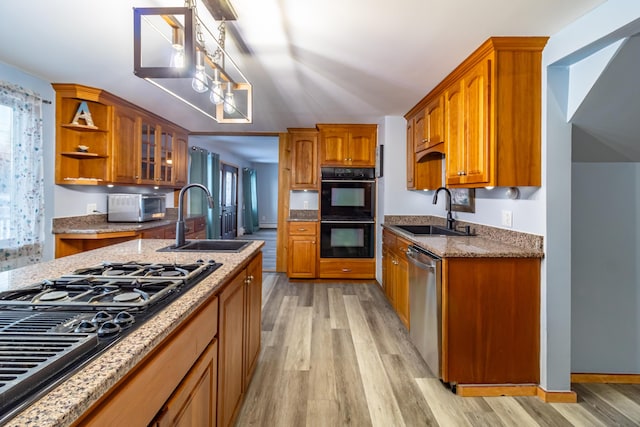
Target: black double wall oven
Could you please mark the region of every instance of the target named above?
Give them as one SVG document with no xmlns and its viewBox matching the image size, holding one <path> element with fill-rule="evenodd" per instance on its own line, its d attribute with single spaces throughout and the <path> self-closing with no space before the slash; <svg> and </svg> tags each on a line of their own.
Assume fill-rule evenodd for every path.
<svg viewBox="0 0 640 427">
<path fill-rule="evenodd" d="M 320 235 L 320 258 L 373 258 L 375 243 L 375 168 L 346 168 L 322 167 L 320 207 L 321 214 Z"/>
</svg>

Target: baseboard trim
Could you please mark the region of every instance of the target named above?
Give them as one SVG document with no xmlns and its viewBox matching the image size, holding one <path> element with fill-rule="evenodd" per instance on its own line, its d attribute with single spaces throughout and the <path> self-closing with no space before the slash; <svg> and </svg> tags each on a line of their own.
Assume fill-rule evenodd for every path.
<svg viewBox="0 0 640 427">
<path fill-rule="evenodd" d="M 521 384 L 515 385 L 464 385 L 458 384 L 456 387 L 456 394 L 463 397 L 488 397 L 511 396 L 535 396 L 546 403 L 577 403 L 577 394 L 573 391 L 547 391 L 543 389 L 538 385 L 525 385 Z"/>
<path fill-rule="evenodd" d="M 466 385 L 458 384 L 456 387 L 456 394 L 463 397 L 488 397 L 511 396 L 536 396 L 538 385 Z"/>
<path fill-rule="evenodd" d="M 640 374 L 615 374 L 593 373 L 571 373 L 571 383 L 609 383 L 632 384 L 640 384 Z"/>
<path fill-rule="evenodd" d="M 541 400 L 546 403 L 577 403 L 577 393 L 573 391 L 547 391 L 538 386 L 537 389 L 537 397 Z"/>
</svg>

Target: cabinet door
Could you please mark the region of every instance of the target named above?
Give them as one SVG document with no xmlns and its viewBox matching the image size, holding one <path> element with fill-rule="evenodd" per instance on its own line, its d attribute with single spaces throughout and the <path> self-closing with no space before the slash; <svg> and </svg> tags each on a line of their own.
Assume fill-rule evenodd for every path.
<svg viewBox="0 0 640 427">
<path fill-rule="evenodd" d="M 395 284 L 394 288 L 395 292 L 394 299 L 394 307 L 400 319 L 408 330 L 410 325 L 409 300 L 409 295 L 408 262 L 404 254 L 396 252 L 394 258 L 394 265 L 393 280 Z"/>
<path fill-rule="evenodd" d="M 246 300 L 245 333 L 246 338 L 245 347 L 245 357 L 244 382 L 243 391 L 247 389 L 257 362 L 260 351 L 261 325 L 262 289 L 262 253 L 260 252 L 250 263 L 247 270 L 245 293 Z"/>
<path fill-rule="evenodd" d="M 229 426 L 239 405 L 243 391 L 243 383 L 244 373 L 243 368 L 244 312 L 245 276 L 244 272 L 236 276 L 220 295 L 219 300 L 219 347 L 218 392 L 218 427 L 225 427 Z"/>
<path fill-rule="evenodd" d="M 351 129 L 349 136 L 348 153 L 348 164 L 357 167 L 375 167 L 376 135 L 376 129 L 371 129 L 370 127 L 356 128 Z"/>
<path fill-rule="evenodd" d="M 465 156 L 466 164 L 464 168 L 465 174 L 460 182 L 480 184 L 489 182 L 489 83 L 489 60 L 483 60 L 463 77 L 464 85 L 464 115 L 466 123 L 466 151 Z"/>
<path fill-rule="evenodd" d="M 152 425 L 160 427 L 168 426 L 177 427 L 191 427 L 195 426 L 210 427 L 215 427 L 216 423 L 217 383 L 217 368 L 218 342 L 214 339 L 213 341 L 181 383 Z"/>
<path fill-rule="evenodd" d="M 427 148 L 427 141 L 425 133 L 428 127 L 425 125 L 427 121 L 426 112 L 421 110 L 414 118 L 414 132 L 413 136 L 414 144 L 413 151 L 417 152 Z"/>
<path fill-rule="evenodd" d="M 174 131 L 169 128 L 161 127 L 159 134 L 160 136 L 160 140 L 157 146 L 156 161 L 156 167 L 155 165 L 156 174 L 155 178 L 158 185 L 172 185 L 174 182 Z"/>
<path fill-rule="evenodd" d="M 347 164 L 347 147 L 349 140 L 349 133 L 347 129 L 338 128 L 340 129 L 322 129 L 320 133 L 320 166 L 339 166 Z"/>
<path fill-rule="evenodd" d="M 177 133 L 174 140 L 174 150 L 175 154 L 173 159 L 174 163 L 174 185 L 177 187 L 182 187 L 188 183 L 188 166 L 189 162 L 188 145 L 188 136 L 181 133 Z"/>
<path fill-rule="evenodd" d="M 140 121 L 139 117 L 134 111 L 124 108 L 116 107 L 114 114 L 115 127 L 114 131 L 112 169 L 112 179 L 114 183 L 129 184 L 135 184 L 138 180 L 140 163 L 138 159 L 140 139 Z"/>
<path fill-rule="evenodd" d="M 317 245 L 315 236 L 298 236 L 294 235 L 289 237 L 288 241 L 289 245 L 288 252 L 288 266 L 287 275 L 291 278 L 313 278 L 317 277 L 316 259 L 317 257 Z"/>
<path fill-rule="evenodd" d="M 438 96 L 425 107 L 425 126 L 423 139 L 424 143 L 424 148 L 430 148 L 444 141 L 444 108 L 442 96 Z"/>
<path fill-rule="evenodd" d="M 139 161 L 140 163 L 140 176 L 139 183 L 154 185 L 156 184 L 156 172 L 155 168 L 156 162 L 156 156 L 158 140 L 156 133 L 156 125 L 150 122 L 147 118 L 143 117 L 141 125 L 141 142 L 139 147 L 140 151 Z"/>
<path fill-rule="evenodd" d="M 414 139 L 415 138 L 414 131 L 414 127 L 415 121 L 412 117 L 407 121 L 406 152 L 406 185 L 407 189 L 411 190 L 415 189 L 415 162 Z"/>
<path fill-rule="evenodd" d="M 291 189 L 318 189 L 318 159 L 317 132 L 310 133 L 292 133 L 291 136 Z"/>
<path fill-rule="evenodd" d="M 462 82 L 456 82 L 445 91 L 445 112 L 446 168 L 446 180 L 447 184 L 459 184 L 465 170 L 464 103 L 464 96 L 462 88 Z"/>
</svg>

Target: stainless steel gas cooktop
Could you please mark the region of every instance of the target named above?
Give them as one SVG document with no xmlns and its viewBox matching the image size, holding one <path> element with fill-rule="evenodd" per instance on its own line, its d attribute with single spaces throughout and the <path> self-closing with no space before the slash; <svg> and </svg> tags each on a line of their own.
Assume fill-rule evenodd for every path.
<svg viewBox="0 0 640 427">
<path fill-rule="evenodd" d="M 187 264 L 125 263 L 105 262 L 96 266 L 78 269 L 67 275 L 33 284 L 23 288 L 0 293 L 0 425 L 8 419 L 148 319 L 222 265 L 213 261 L 198 261 Z"/>
</svg>

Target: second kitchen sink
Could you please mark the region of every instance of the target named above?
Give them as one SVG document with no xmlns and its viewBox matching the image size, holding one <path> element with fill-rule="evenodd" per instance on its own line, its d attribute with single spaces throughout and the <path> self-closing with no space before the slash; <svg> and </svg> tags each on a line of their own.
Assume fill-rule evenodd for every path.
<svg viewBox="0 0 640 427">
<path fill-rule="evenodd" d="M 404 231 L 414 235 L 419 235 L 421 236 L 426 235 L 449 236 L 469 236 L 470 234 L 462 231 L 454 230 L 450 230 L 444 227 L 437 226 L 433 225 L 396 225 L 394 226 Z"/>
</svg>

